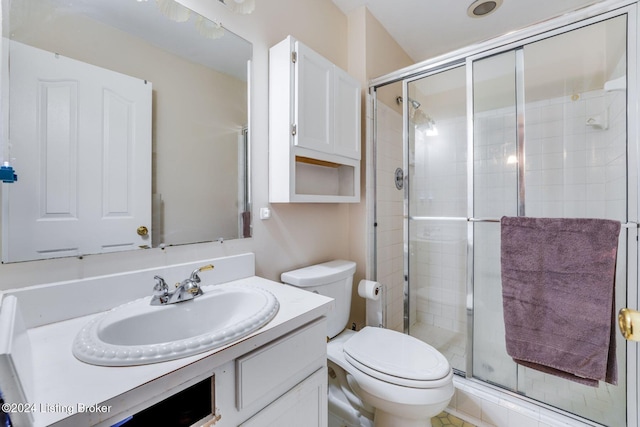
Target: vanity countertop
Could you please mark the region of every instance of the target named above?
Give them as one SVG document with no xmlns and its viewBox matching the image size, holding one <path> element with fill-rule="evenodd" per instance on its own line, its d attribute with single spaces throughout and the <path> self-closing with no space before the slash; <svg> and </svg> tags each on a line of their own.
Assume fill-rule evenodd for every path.
<svg viewBox="0 0 640 427">
<path fill-rule="evenodd" d="M 33 398 L 30 402 L 34 425 L 38 427 L 54 425 L 87 426 L 109 420 L 110 425 L 210 375 L 213 369 L 304 325 L 326 314 L 333 302 L 328 298 L 255 276 L 227 282 L 231 284 L 251 284 L 273 292 L 280 304 L 279 311 L 273 320 L 260 329 L 241 339 L 225 346 L 192 356 L 170 361 L 138 366 L 118 367 L 95 366 L 77 360 L 71 352 L 72 343 L 79 330 L 90 320 L 101 313 L 74 318 L 28 329 L 33 359 Z"/>
</svg>

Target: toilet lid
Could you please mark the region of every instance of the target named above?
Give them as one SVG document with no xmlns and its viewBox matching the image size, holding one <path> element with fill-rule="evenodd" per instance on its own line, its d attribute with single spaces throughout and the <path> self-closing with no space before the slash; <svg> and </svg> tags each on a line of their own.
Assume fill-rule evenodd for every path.
<svg viewBox="0 0 640 427">
<path fill-rule="evenodd" d="M 364 366 L 366 373 L 374 377 L 402 385 L 408 381 L 434 381 L 442 379 L 450 374 L 451 370 L 450 364 L 444 356 L 433 347 L 409 335 L 388 329 L 372 327 L 366 327 L 352 336 L 344 345 L 343 350 L 347 360 L 356 366 L 360 364 Z"/>
</svg>

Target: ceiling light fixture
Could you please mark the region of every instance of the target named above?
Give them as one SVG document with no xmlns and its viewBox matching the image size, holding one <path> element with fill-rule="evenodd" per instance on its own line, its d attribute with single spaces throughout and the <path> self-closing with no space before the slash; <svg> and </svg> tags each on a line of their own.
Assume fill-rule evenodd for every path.
<svg viewBox="0 0 640 427">
<path fill-rule="evenodd" d="M 155 0 L 158 8 L 162 14 L 173 21 L 182 23 L 190 20 L 191 16 L 191 10 L 174 0 Z M 220 22 L 213 21 L 196 14 L 195 25 L 197 32 L 204 37 L 211 39 L 221 38 L 224 34 L 224 29 Z M 139 2 L 148 1 L 146 0 L 136 0 Z"/>
<path fill-rule="evenodd" d="M 503 0 L 476 0 L 468 7 L 467 12 L 468 16 L 475 18 L 484 17 L 496 11 L 502 4 Z"/>
<path fill-rule="evenodd" d="M 156 0 L 157 5 L 162 14 L 173 21 L 178 22 L 185 22 L 189 20 L 191 10 L 173 0 Z"/>
<path fill-rule="evenodd" d="M 199 34 L 206 38 L 211 39 L 218 39 L 224 35 L 224 29 L 220 23 L 208 19 L 202 16 L 197 16 L 195 26 Z"/>
<path fill-rule="evenodd" d="M 255 0 L 218 0 L 221 2 L 234 12 L 240 14 L 249 14 L 253 12 L 255 8 Z"/>
</svg>

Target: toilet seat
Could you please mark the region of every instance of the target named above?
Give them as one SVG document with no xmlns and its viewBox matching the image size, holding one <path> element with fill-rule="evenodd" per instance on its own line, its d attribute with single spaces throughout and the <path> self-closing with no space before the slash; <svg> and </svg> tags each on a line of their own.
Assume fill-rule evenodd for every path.
<svg viewBox="0 0 640 427">
<path fill-rule="evenodd" d="M 387 329 L 371 327 L 366 327 L 349 338 L 344 344 L 343 349 L 344 357 L 348 363 L 369 376 L 388 383 L 400 386 L 424 389 L 441 387 L 451 381 L 451 368 L 446 358 L 433 347 L 411 336 Z"/>
</svg>

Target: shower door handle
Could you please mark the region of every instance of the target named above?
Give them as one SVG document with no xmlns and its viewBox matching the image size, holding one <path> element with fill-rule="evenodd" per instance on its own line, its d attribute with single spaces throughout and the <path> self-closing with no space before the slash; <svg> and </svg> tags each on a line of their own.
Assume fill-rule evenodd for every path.
<svg viewBox="0 0 640 427">
<path fill-rule="evenodd" d="M 621 333 L 626 340 L 633 341 L 640 341 L 640 312 L 636 310 L 624 307 L 618 312 L 618 325 Z M 635 236 L 633 234 L 629 234 L 630 241 L 637 240 L 638 236 L 637 232 L 640 228 L 640 223 L 638 222 L 629 221 L 629 222 L 621 224 L 622 229 L 627 229 L 630 231 L 636 231 Z"/>
<path fill-rule="evenodd" d="M 622 334 L 626 340 L 635 341 L 640 341 L 640 312 L 628 308 L 624 308 L 619 311 L 618 318 L 618 323 L 620 330 Z"/>
</svg>

